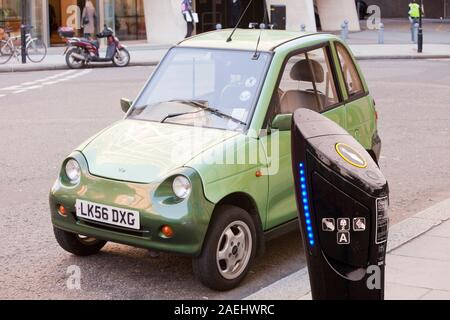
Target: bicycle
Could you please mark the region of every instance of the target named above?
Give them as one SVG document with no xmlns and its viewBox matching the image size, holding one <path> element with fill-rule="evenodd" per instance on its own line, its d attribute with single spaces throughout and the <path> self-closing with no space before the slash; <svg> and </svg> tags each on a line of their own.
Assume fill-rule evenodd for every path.
<svg viewBox="0 0 450 320">
<path fill-rule="evenodd" d="M 21 54 L 21 46 L 16 46 L 15 43 L 16 41 L 21 39 L 21 36 L 11 36 L 12 29 L 5 29 L 5 33 L 7 34 L 7 40 L 0 40 L 0 64 L 4 64 L 8 62 L 13 56 L 19 61 L 19 57 Z M 47 48 L 43 41 L 37 38 L 33 38 L 30 32 L 28 31 L 25 36 L 26 36 L 26 55 L 28 59 L 32 62 L 37 63 L 42 61 L 46 56 L 47 52 Z M 31 26 L 27 26 L 29 30 L 35 27 Z"/>
</svg>

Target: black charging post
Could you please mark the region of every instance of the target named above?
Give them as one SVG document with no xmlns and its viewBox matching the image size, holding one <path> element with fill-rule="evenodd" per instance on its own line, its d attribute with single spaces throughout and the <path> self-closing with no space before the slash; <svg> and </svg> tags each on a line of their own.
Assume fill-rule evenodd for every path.
<svg viewBox="0 0 450 320">
<path fill-rule="evenodd" d="M 296 190 L 298 211 L 304 247 L 306 255 L 313 299 L 354 299 L 379 300 L 384 298 L 385 257 L 388 231 L 388 221 L 387 212 L 389 195 L 387 182 L 376 163 L 358 142 L 337 124 L 316 112 L 305 109 L 299 109 L 293 114 L 292 133 L 292 164 Z"/>
</svg>

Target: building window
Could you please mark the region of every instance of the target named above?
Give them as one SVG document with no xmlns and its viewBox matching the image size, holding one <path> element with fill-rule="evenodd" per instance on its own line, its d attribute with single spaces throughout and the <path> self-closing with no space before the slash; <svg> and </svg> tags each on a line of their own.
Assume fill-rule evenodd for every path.
<svg viewBox="0 0 450 320">
<path fill-rule="evenodd" d="M 146 39 L 146 32 L 143 0 L 116 0 L 114 4 L 115 28 L 116 35 L 122 40 L 137 40 Z"/>
<path fill-rule="evenodd" d="M 14 0 L 0 0 L 0 28 L 3 30 L 0 30 L 0 38 L 3 38 L 4 34 L 4 29 L 12 29 L 13 33 L 16 33 L 20 32 L 21 16 L 20 17 L 21 6 L 20 1 Z"/>
</svg>

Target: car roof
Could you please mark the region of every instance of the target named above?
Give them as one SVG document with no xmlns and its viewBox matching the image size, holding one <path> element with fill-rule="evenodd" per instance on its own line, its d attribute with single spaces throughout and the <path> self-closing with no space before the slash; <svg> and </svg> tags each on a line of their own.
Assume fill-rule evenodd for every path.
<svg viewBox="0 0 450 320">
<path fill-rule="evenodd" d="M 198 47 L 224 49 L 254 50 L 260 34 L 260 29 L 237 29 L 233 36 L 232 42 L 226 42 L 233 29 L 223 29 L 225 30 L 214 31 L 200 34 L 181 41 L 178 45 L 185 47 Z M 261 33 L 261 39 L 259 45 L 259 50 L 264 51 L 274 51 L 279 46 L 299 38 L 314 35 L 321 35 L 324 39 L 328 39 L 327 34 L 301 32 L 278 30 L 263 30 Z"/>
</svg>

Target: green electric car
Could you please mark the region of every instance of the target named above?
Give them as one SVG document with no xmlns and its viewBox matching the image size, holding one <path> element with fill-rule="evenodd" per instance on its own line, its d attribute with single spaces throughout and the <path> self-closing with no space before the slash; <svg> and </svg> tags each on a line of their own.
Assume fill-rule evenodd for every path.
<svg viewBox="0 0 450 320">
<path fill-rule="evenodd" d="M 297 108 L 307 108 L 324 114 L 352 134 L 377 161 L 380 153 L 381 143 L 377 133 L 377 112 L 362 73 L 348 47 L 336 36 L 318 33 L 303 33 L 269 30 L 237 30 L 231 38 L 231 29 L 207 33 L 187 39 L 170 49 L 134 101 L 122 99 L 121 104 L 126 116 L 80 145 L 63 161 L 59 175 L 50 192 L 50 211 L 56 239 L 62 248 L 76 255 L 84 256 L 96 253 L 109 241 L 154 250 L 192 256 L 194 275 L 205 285 L 216 290 L 227 290 L 237 286 L 247 273 L 256 255 L 262 253 L 266 238 L 297 226 L 297 218 L 291 161 L 290 129 L 292 114 Z"/>
</svg>

